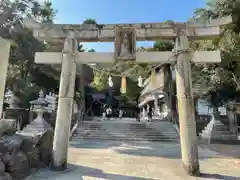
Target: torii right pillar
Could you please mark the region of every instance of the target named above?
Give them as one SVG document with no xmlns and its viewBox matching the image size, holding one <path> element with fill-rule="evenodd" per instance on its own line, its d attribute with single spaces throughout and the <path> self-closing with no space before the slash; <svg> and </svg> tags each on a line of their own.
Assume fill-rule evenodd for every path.
<svg viewBox="0 0 240 180">
<path fill-rule="evenodd" d="M 6 83 L 7 75 L 8 65 L 10 49 L 10 43 L 2 38 L 0 36 L 0 51 L 1 57 L 0 74 L 0 118 L 1 120 L 3 107 L 4 99 L 4 95 Z"/>
<path fill-rule="evenodd" d="M 196 124 L 194 112 L 194 102 L 192 89 L 191 68 L 191 56 L 189 50 L 189 44 L 188 39 L 185 33 L 184 29 L 178 31 L 178 35 L 176 39 L 175 49 L 174 49 L 177 54 L 176 75 L 177 96 L 178 102 L 178 109 L 180 129 L 181 152 L 184 170 L 191 176 L 200 176 L 199 164 L 198 153 L 198 149 L 196 129 Z"/>
</svg>

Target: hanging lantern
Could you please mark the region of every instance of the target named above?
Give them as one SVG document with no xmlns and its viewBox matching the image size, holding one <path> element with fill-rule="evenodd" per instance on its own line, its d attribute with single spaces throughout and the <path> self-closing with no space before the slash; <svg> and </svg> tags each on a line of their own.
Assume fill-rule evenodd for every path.
<svg viewBox="0 0 240 180">
<path fill-rule="evenodd" d="M 108 82 L 109 87 L 113 87 L 113 83 L 111 75 L 110 77 L 109 75 Z"/>
<path fill-rule="evenodd" d="M 124 94 L 126 93 L 126 76 L 123 75 L 121 81 L 121 93 Z"/>
<path fill-rule="evenodd" d="M 143 81 L 142 76 L 139 76 L 138 79 L 138 85 L 139 87 L 143 87 Z"/>
</svg>

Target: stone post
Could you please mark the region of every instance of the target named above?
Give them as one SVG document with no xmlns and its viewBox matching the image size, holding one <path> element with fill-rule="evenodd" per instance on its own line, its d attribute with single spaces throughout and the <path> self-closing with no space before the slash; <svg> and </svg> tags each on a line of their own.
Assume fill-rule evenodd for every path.
<svg viewBox="0 0 240 180">
<path fill-rule="evenodd" d="M 158 97 L 156 94 L 154 97 L 154 112 L 155 116 L 158 116 L 158 108 L 159 110 L 158 105 Z"/>
<path fill-rule="evenodd" d="M 5 113 L 5 118 L 8 119 L 15 119 L 17 124 L 17 129 L 20 130 L 21 130 L 25 122 L 22 120 L 24 120 L 23 117 L 23 111 L 24 109 L 19 107 L 18 105 L 19 101 L 19 100 L 12 91 L 8 90 L 6 93 L 6 101 L 5 101 L 9 106 L 6 108 Z"/>
<path fill-rule="evenodd" d="M 34 114 L 32 105 L 31 104 L 29 110 L 28 123 L 31 123 L 32 122 L 34 118 Z"/>
<path fill-rule="evenodd" d="M 4 100 L 4 95 L 6 82 L 8 66 L 9 57 L 10 49 L 10 43 L 2 38 L 0 36 L 0 53 L 1 57 L 0 74 L 0 118 L 2 115 L 3 106 Z"/>
<path fill-rule="evenodd" d="M 85 87 L 84 81 L 84 77 L 83 72 L 84 74 L 84 65 L 80 65 L 79 68 L 80 72 L 79 81 L 79 86 L 81 94 L 82 100 L 81 98 L 80 110 L 84 112 L 85 110 L 85 89 L 84 85 Z"/>
<path fill-rule="evenodd" d="M 53 162 L 52 166 L 53 170 L 62 170 L 66 169 L 67 163 L 68 145 L 70 133 L 70 129 L 72 116 L 73 101 L 75 85 L 76 69 L 76 63 L 74 62 L 75 58 L 75 54 L 77 51 L 77 42 L 74 37 L 74 33 L 70 31 L 68 36 L 65 40 L 63 52 L 62 66 L 61 71 L 59 94 L 57 113 L 56 120 L 54 137 L 53 148 Z"/>
<path fill-rule="evenodd" d="M 190 53 L 188 52 L 189 48 L 189 44 L 188 39 L 184 32 L 180 31 L 176 39 L 175 50 L 177 54 L 176 77 L 178 108 L 180 128 L 181 151 L 183 166 L 188 175 L 196 176 L 200 176 L 199 167 L 198 150 L 196 128 L 194 103 L 193 98 L 192 85 L 191 74 Z"/>
<path fill-rule="evenodd" d="M 231 102 L 229 100 L 228 105 L 226 108 L 226 113 L 229 120 L 229 130 L 233 135 L 237 135 L 238 131 L 237 133 L 237 125 L 236 118 L 237 120 L 236 113 L 233 111 L 237 110 L 233 107 L 237 105 L 235 104 L 237 103 Z M 219 119 L 217 120 L 220 120 L 220 116 Z"/>
</svg>

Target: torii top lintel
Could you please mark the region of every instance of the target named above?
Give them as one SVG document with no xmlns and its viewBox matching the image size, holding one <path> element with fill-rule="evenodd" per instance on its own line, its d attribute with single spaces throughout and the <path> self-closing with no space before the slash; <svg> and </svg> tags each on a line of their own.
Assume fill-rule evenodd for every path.
<svg viewBox="0 0 240 180">
<path fill-rule="evenodd" d="M 220 26 L 226 25 L 232 23 L 232 19 L 230 16 L 211 21 L 207 23 L 192 22 L 180 23 L 171 22 L 159 23 L 152 23 L 130 24 L 79 24 L 81 25 L 73 24 L 45 24 L 45 25 L 34 22 L 28 19 L 24 19 L 23 24 L 25 27 L 34 30 L 34 36 L 41 40 L 46 41 L 61 41 L 65 39 L 69 30 L 73 30 L 76 39 L 81 42 L 113 42 L 115 39 L 115 31 L 116 27 L 121 28 L 135 28 L 136 40 L 139 41 L 144 41 L 146 40 L 151 41 L 163 39 L 174 39 L 177 35 L 176 29 L 180 28 L 184 29 L 186 34 L 190 40 L 194 40 L 208 38 L 212 38 L 220 35 Z"/>
</svg>

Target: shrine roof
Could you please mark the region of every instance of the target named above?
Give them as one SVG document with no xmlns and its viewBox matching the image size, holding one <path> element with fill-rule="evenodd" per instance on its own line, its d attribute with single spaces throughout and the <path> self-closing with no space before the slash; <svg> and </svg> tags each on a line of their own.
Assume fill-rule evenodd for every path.
<svg viewBox="0 0 240 180">
<path fill-rule="evenodd" d="M 161 94 L 163 93 L 164 81 L 164 75 L 161 71 L 156 74 L 156 82 L 158 83 L 155 83 L 149 79 L 148 82 L 147 81 L 143 90 L 142 90 L 140 98 L 147 95 L 152 94 Z"/>
</svg>

